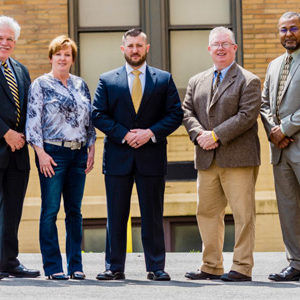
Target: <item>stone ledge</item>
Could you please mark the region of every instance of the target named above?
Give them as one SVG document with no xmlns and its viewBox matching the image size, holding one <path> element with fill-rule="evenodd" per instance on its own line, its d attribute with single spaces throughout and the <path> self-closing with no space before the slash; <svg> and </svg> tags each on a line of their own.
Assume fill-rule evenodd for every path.
<svg viewBox="0 0 300 300">
<path fill-rule="evenodd" d="M 165 194 L 164 216 L 184 216 L 195 215 L 197 199 L 196 193 L 177 193 L 175 194 Z M 106 218 L 106 200 L 105 196 L 85 196 L 83 200 L 82 211 L 83 218 Z M 257 214 L 277 214 L 278 212 L 276 200 L 274 191 L 256 191 L 256 210 Z M 24 204 L 22 220 L 38 220 L 40 213 L 40 203 L 41 201 L 39 197 L 27 197 Z M 140 217 L 137 195 L 132 195 L 131 213 L 133 217 Z M 63 208 L 62 206 L 57 219 L 63 219 L 64 217 Z M 228 206 L 226 209 L 226 214 L 231 214 L 231 210 Z"/>
</svg>

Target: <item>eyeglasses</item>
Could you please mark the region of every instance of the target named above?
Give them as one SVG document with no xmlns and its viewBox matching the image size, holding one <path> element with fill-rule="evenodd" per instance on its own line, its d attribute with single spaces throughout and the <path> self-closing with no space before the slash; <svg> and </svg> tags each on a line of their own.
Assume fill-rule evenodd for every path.
<svg viewBox="0 0 300 300">
<path fill-rule="evenodd" d="M 278 31 L 280 31 L 280 33 L 285 34 L 289 31 L 291 33 L 296 33 L 299 29 L 299 28 L 295 26 L 288 29 L 289 28 L 282 28 Z"/>
<path fill-rule="evenodd" d="M 218 49 L 220 47 L 224 49 L 228 49 L 229 48 L 233 45 L 235 44 L 233 43 L 226 42 L 222 43 L 214 43 L 209 46 L 214 49 Z"/>
</svg>

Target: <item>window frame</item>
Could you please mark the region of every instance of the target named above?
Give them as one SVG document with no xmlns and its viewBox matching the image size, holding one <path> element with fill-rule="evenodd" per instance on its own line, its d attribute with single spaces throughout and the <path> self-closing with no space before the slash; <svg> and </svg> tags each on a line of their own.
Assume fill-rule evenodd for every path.
<svg viewBox="0 0 300 300">
<path fill-rule="evenodd" d="M 140 22 L 139 27 L 148 35 L 151 46 L 147 61 L 151 65 L 171 72 L 170 53 L 170 32 L 173 30 L 210 30 L 217 26 L 221 26 L 221 24 L 213 24 L 177 25 L 170 25 L 169 14 L 169 0 L 139 0 L 140 8 Z M 68 0 L 69 35 L 78 45 L 80 33 L 99 32 L 124 32 L 131 28 L 131 26 L 112 26 L 80 27 L 79 24 L 78 0 Z M 236 59 L 239 64 L 243 66 L 243 57 L 242 20 L 242 0 L 230 0 L 231 24 L 223 24 L 235 32 L 236 41 L 239 46 L 237 53 Z M 80 65 L 79 61 L 80 53 L 80 47 L 78 47 L 78 53 L 73 70 L 75 74 L 80 75 Z"/>
</svg>

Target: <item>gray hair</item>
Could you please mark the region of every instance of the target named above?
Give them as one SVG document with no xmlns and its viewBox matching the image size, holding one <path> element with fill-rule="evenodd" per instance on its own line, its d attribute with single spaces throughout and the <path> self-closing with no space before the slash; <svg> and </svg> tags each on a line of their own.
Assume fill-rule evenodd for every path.
<svg viewBox="0 0 300 300">
<path fill-rule="evenodd" d="M 290 19 L 294 17 L 297 17 L 299 20 L 300 22 L 300 14 L 296 12 L 286 12 L 280 17 L 279 21 L 281 19 Z"/>
<path fill-rule="evenodd" d="M 234 43 L 235 45 L 236 41 L 235 43 L 235 37 L 233 32 L 229 29 L 225 27 L 221 26 L 217 27 L 216 27 L 210 31 L 209 38 L 209 45 L 210 45 L 213 39 L 216 34 L 221 33 L 228 34 L 233 44 Z"/>
<path fill-rule="evenodd" d="M 17 41 L 20 35 L 21 28 L 17 21 L 16 22 L 13 18 L 6 16 L 2 15 L 1 17 L 0 15 L 0 28 L 3 27 L 8 27 L 14 31 L 14 40 Z"/>
</svg>

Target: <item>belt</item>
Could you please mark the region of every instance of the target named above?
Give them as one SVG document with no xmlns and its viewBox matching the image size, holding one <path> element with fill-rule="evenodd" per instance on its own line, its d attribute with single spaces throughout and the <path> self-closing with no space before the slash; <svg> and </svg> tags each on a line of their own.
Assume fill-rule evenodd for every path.
<svg viewBox="0 0 300 300">
<path fill-rule="evenodd" d="M 78 150 L 85 146 L 86 144 L 86 142 L 67 141 L 60 141 L 44 140 L 44 143 L 50 144 L 58 146 L 67 147 L 65 148 L 70 148 L 72 150 Z"/>
</svg>

